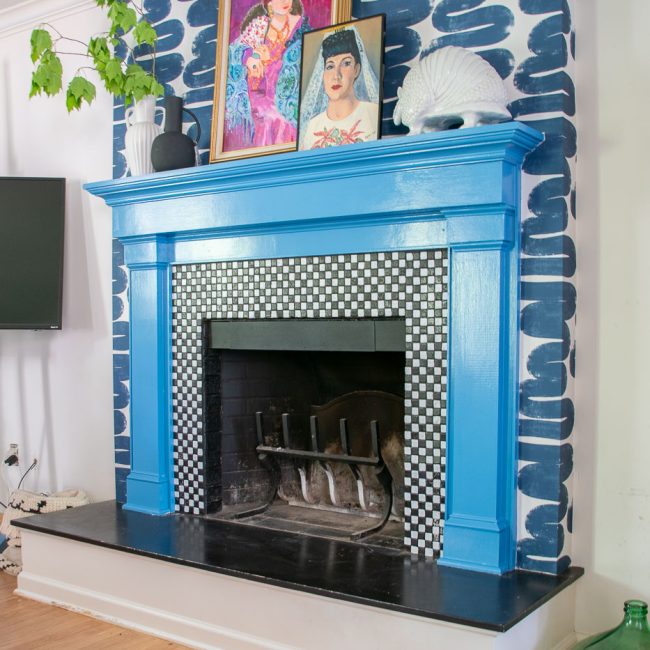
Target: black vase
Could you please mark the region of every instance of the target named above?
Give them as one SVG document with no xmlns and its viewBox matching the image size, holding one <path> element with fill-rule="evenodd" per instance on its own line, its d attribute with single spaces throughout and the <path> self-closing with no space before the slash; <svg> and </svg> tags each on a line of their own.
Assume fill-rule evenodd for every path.
<svg viewBox="0 0 650 650">
<path fill-rule="evenodd" d="M 153 142 L 151 152 L 151 160 L 155 171 L 164 171 L 196 166 L 196 146 L 200 138 L 201 131 L 199 122 L 194 113 L 184 107 L 182 98 L 174 96 L 167 96 L 164 101 L 165 117 L 164 132 L 156 137 Z M 197 126 L 197 137 L 196 142 L 182 132 L 182 111 L 188 112 L 195 121 Z"/>
</svg>

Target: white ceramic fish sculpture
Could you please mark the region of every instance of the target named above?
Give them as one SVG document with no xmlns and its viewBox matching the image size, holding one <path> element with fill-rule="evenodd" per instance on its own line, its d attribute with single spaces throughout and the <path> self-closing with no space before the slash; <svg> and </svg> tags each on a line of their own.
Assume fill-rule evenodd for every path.
<svg viewBox="0 0 650 650">
<path fill-rule="evenodd" d="M 434 51 L 422 59 L 407 73 L 402 87 L 398 89 L 398 100 L 394 110 L 393 119 L 396 125 L 404 124 L 413 135 L 425 132 L 502 122 L 512 119 L 507 107 L 507 97 L 503 81 L 493 67 L 476 53 L 460 47 L 448 46 Z"/>
</svg>

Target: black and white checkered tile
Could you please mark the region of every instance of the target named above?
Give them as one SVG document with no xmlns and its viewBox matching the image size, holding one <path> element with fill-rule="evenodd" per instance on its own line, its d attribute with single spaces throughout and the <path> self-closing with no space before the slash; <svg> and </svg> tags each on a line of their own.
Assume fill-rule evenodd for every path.
<svg viewBox="0 0 650 650">
<path fill-rule="evenodd" d="M 406 326 L 405 412 L 405 543 L 410 552 L 433 556 L 441 550 L 445 497 L 446 396 L 447 368 L 447 250 L 428 250 L 208 263 L 175 266 L 173 270 L 172 370 L 174 453 L 174 476 L 176 511 L 201 515 L 206 509 L 205 491 L 202 386 L 203 321 L 207 319 L 404 318 Z"/>
</svg>

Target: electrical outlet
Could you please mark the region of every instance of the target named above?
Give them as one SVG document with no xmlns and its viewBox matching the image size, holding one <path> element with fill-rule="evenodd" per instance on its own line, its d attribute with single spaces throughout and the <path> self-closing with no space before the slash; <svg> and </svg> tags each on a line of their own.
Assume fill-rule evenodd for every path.
<svg viewBox="0 0 650 650">
<path fill-rule="evenodd" d="M 17 443 L 11 443 L 8 450 L 5 455 L 4 460 L 5 463 L 10 466 L 19 466 L 19 448 Z"/>
</svg>

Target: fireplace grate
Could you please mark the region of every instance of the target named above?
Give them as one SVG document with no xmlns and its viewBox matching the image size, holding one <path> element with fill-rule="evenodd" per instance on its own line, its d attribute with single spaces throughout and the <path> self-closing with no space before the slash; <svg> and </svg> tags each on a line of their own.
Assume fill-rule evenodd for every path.
<svg viewBox="0 0 650 650">
<path fill-rule="evenodd" d="M 339 421 L 340 442 L 342 453 L 333 453 L 320 449 L 318 417 L 314 415 L 310 417 L 311 450 L 293 448 L 291 444 L 291 434 L 290 417 L 288 413 L 282 413 L 283 446 L 271 446 L 266 443 L 263 424 L 263 413 L 259 410 L 256 415 L 257 446 L 256 451 L 261 464 L 267 469 L 271 478 L 271 488 L 268 501 L 254 508 L 233 515 L 232 519 L 242 519 L 258 515 L 269 509 L 275 500 L 281 482 L 281 470 L 277 458 L 294 460 L 300 477 L 301 488 L 304 500 L 308 503 L 315 502 L 309 491 L 306 463 L 317 462 L 327 475 L 330 499 L 334 505 L 338 505 L 337 488 L 331 463 L 343 463 L 349 467 L 355 480 L 362 510 L 368 510 L 363 479 L 360 466 L 368 466 L 374 469 L 376 477 L 384 492 L 383 509 L 378 523 L 350 534 L 350 540 L 359 540 L 382 530 L 390 518 L 393 502 L 393 488 L 391 475 L 382 457 L 378 421 L 373 419 L 369 422 L 371 446 L 371 455 L 366 457 L 351 455 L 347 419 L 342 417 Z"/>
</svg>

